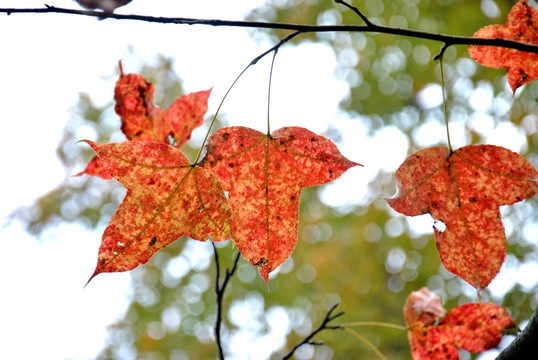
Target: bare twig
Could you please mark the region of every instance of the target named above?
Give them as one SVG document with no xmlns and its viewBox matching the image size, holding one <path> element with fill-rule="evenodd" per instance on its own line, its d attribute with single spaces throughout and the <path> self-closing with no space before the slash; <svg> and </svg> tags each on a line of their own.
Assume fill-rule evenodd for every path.
<svg viewBox="0 0 538 360">
<path fill-rule="evenodd" d="M 369 21 L 369 20 L 357 7 L 353 6 L 345 1 L 343 0 L 334 0 L 335 3 L 343 5 L 347 7 L 356 13 L 365 23 L 368 27 L 372 28 L 377 26 Z"/>
<path fill-rule="evenodd" d="M 108 19 L 141 21 L 153 23 L 197 25 L 240 27 L 244 28 L 275 29 L 296 31 L 301 33 L 324 32 L 370 32 L 417 38 L 442 42 L 448 45 L 483 45 L 510 48 L 533 53 L 538 53 L 538 45 L 497 38 L 492 39 L 486 38 L 478 38 L 467 36 L 457 36 L 384 26 L 374 24 L 370 25 L 310 25 L 274 22 L 239 21 L 204 19 L 159 17 L 139 15 L 107 14 L 101 11 L 81 10 L 61 8 L 50 6 L 43 8 L 0 8 L 0 13 L 5 13 L 9 15 L 19 13 L 59 13 Z"/>
<path fill-rule="evenodd" d="M 325 317 L 323 321 L 318 328 L 314 330 L 302 341 L 293 348 L 288 354 L 283 357 L 283 360 L 290 359 L 293 355 L 296 350 L 303 345 L 307 344 L 315 346 L 323 345 L 323 342 L 312 341 L 311 339 L 318 333 L 326 329 L 340 329 L 343 327 L 340 325 L 329 325 L 329 322 L 343 315 L 345 312 L 340 312 L 332 315 L 333 311 L 337 308 L 339 304 L 337 303 L 330 308 Z"/>
<path fill-rule="evenodd" d="M 238 251 L 234 260 L 233 265 L 231 269 L 227 269 L 221 284 L 220 279 L 220 269 L 219 256 L 216 248 L 213 242 L 212 243 L 214 253 L 216 272 L 215 287 L 215 291 L 217 299 L 216 305 L 217 309 L 216 308 L 215 335 L 216 343 L 218 348 L 219 354 L 219 359 L 224 360 L 224 356 L 221 339 L 222 310 L 223 296 L 230 278 L 232 277 L 236 270 L 240 255 L 239 251 Z"/>
</svg>

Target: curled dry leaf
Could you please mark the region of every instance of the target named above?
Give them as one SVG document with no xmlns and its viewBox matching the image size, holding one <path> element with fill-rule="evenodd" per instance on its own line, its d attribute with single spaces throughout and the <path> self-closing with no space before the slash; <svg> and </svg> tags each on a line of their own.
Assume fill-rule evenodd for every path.
<svg viewBox="0 0 538 360">
<path fill-rule="evenodd" d="M 491 303 L 480 303 L 464 304 L 453 309 L 436 324 L 437 315 L 444 316 L 444 311 L 441 306 L 441 298 L 426 288 L 422 288 L 419 292 L 413 292 L 408 298 L 404 308 L 404 316 L 409 327 L 408 334 L 413 360 L 455 360 L 459 358 L 457 347 L 475 353 L 482 352 L 497 346 L 504 332 L 516 326 L 513 320 L 504 308 Z"/>
<path fill-rule="evenodd" d="M 446 312 L 442 305 L 442 298 L 427 288 L 427 287 L 423 287 L 419 291 L 415 291 L 410 294 L 404 307 L 404 317 L 405 321 L 410 327 L 415 326 L 424 326 L 433 324 L 437 318 L 444 316 Z"/>
<path fill-rule="evenodd" d="M 243 127 L 230 127 L 221 129 L 211 136 L 208 143 L 208 152 L 201 165 L 216 174 L 226 191 L 229 191 L 229 201 L 232 212 L 231 228 L 232 238 L 244 257 L 253 265 L 257 266 L 266 282 L 270 273 L 290 256 L 297 242 L 299 198 L 303 187 L 323 184 L 334 180 L 351 167 L 360 165 L 345 158 L 331 141 L 308 130 L 297 127 L 284 127 L 268 135 L 255 130 Z"/>
<path fill-rule="evenodd" d="M 521 86 L 534 80 L 538 75 L 538 54 L 520 51 L 512 49 L 490 46 L 481 46 L 473 45 L 469 47 L 469 53 L 474 60 L 485 66 L 495 68 L 505 68 L 507 71 L 507 80 L 514 93 Z M 538 11 L 527 4 L 527 0 L 522 0 L 513 6 L 508 16 L 506 25 L 492 25 L 483 27 L 474 34 L 475 37 L 486 38 L 500 38 L 538 45 Z"/>
<path fill-rule="evenodd" d="M 217 178 L 204 168 L 192 165 L 181 151 L 169 145 L 159 142 L 137 141 L 114 144 L 99 144 L 86 141 L 96 152 L 107 171 L 127 188 L 127 194 L 110 221 L 103 234 L 96 269 L 90 280 L 100 273 L 127 271 L 147 262 L 157 251 L 184 235 L 204 242 L 209 236 L 214 242 L 229 239 L 229 229 L 230 211 L 225 194 Z"/>
<path fill-rule="evenodd" d="M 489 145 L 475 145 L 464 147 L 452 152 L 446 147 L 434 147 L 421 150 L 408 157 L 396 172 L 397 194 L 386 200 L 393 209 L 405 215 L 412 216 L 430 213 L 436 221 L 440 221 L 446 225 L 444 232 L 434 228 L 436 242 L 441 260 L 446 268 L 479 290 L 485 288 L 499 272 L 506 253 L 506 239 L 499 209 L 499 205 L 509 205 L 534 196 L 538 191 L 538 172 L 528 160 L 516 153 L 501 147 Z"/>
</svg>

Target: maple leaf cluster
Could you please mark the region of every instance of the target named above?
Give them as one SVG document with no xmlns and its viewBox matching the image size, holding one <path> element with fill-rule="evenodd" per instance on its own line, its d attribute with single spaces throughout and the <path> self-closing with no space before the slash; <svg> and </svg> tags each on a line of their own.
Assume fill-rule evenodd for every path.
<svg viewBox="0 0 538 360">
<path fill-rule="evenodd" d="M 86 174 L 109 179 L 113 176 L 127 188 L 127 195 L 104 232 L 98 258 L 98 264 L 92 278 L 99 273 L 130 270 L 148 261 L 154 253 L 183 235 L 202 241 L 209 237 L 214 241 L 232 239 L 244 257 L 259 269 L 266 282 L 270 273 L 290 256 L 296 244 L 300 192 L 303 187 L 323 184 L 331 181 L 358 164 L 343 157 L 331 141 L 304 128 L 284 127 L 270 134 L 243 127 L 232 127 L 220 129 L 208 139 L 207 155 L 197 164 L 191 164 L 180 148 L 190 139 L 193 130 L 203 124 L 210 90 L 193 93 L 180 97 L 164 111 L 153 103 L 154 86 L 138 74 L 124 74 L 120 64 L 120 75 L 115 88 L 115 110 L 122 120 L 121 130 L 129 140 L 125 143 L 102 145 L 87 141 L 98 154 L 79 175 Z M 396 172 L 397 194 L 387 200 L 392 208 L 405 215 L 412 216 L 429 213 L 436 221 L 445 225 L 445 229 L 434 229 L 438 251 L 445 267 L 480 291 L 488 285 L 500 270 L 506 251 L 506 241 L 499 208 L 534 196 L 538 191 L 538 173 L 529 161 L 510 150 L 490 145 L 471 145 L 454 151 L 445 147 L 423 149 L 408 157 Z M 507 67 L 508 80 L 514 90 L 537 76 L 536 55 L 515 50 L 484 46 L 470 46 L 472 57 L 488 66 Z M 538 13 L 523 0 L 513 6 L 506 25 L 485 26 L 474 35 L 480 37 L 499 37 L 537 43 Z"/>
<path fill-rule="evenodd" d="M 473 353 L 483 352 L 498 345 L 504 332 L 511 329 L 516 328 L 515 322 L 503 307 L 490 303 L 471 303 L 462 305 L 453 309 L 445 316 L 445 311 L 441 305 L 441 298 L 425 287 L 410 294 L 404 307 L 404 318 L 408 326 L 408 337 L 411 347 L 412 356 L 414 360 L 444 359 L 459 359 L 457 348 L 461 348 Z"/>
<path fill-rule="evenodd" d="M 123 74 L 120 62 L 120 75 L 115 88 L 115 110 L 122 120 L 122 131 L 129 141 L 116 144 L 98 144 L 87 141 L 97 154 L 82 173 L 109 179 L 113 176 L 127 188 L 127 194 L 103 234 L 96 268 L 91 278 L 102 272 L 127 271 L 147 262 L 155 252 L 184 235 L 203 242 L 209 237 L 213 241 L 232 239 L 242 254 L 252 265 L 257 266 L 266 282 L 270 273 L 290 256 L 296 245 L 300 192 L 303 187 L 323 184 L 334 180 L 351 167 L 360 165 L 345 158 L 331 141 L 304 128 L 284 127 L 270 134 L 243 127 L 229 127 L 220 129 L 209 138 L 205 157 L 197 164 L 192 164 L 180 150 L 190 138 L 193 130 L 203 124 L 210 90 L 180 96 L 164 111 L 153 103 L 154 86 L 138 74 Z M 434 229 L 436 241 L 441 260 L 447 269 L 480 290 L 486 287 L 500 270 L 506 251 L 506 241 L 499 208 L 533 196 L 538 192 L 538 173 L 529 161 L 512 151 L 493 145 L 472 145 L 453 151 L 445 147 L 434 147 L 421 150 L 408 157 L 396 172 L 397 194 L 386 200 L 392 208 L 405 215 L 412 216 L 428 213 L 447 227 L 443 230 Z"/>
<path fill-rule="evenodd" d="M 499 272 L 506 254 L 506 239 L 499 209 L 500 205 L 510 205 L 538 194 L 538 172 L 527 159 L 505 148 L 489 145 L 470 145 L 454 151 L 445 147 L 434 147 L 421 150 L 408 157 L 396 172 L 397 193 L 388 202 L 393 209 L 405 215 L 413 216 L 430 213 L 436 222 L 444 223 L 445 229 L 434 228 L 436 243 L 441 260 L 447 269 L 473 286 L 479 291 L 487 286 Z M 468 50 L 472 58 L 485 66 L 507 69 L 507 80 L 513 91 L 538 77 L 538 54 L 530 53 L 502 47 L 471 45 Z M 538 45 L 538 11 L 528 5 L 526 0 L 520 0 L 510 11 L 506 25 L 492 25 L 484 27 L 475 33 L 474 37 L 507 39 Z"/>
<path fill-rule="evenodd" d="M 507 71 L 507 80 L 514 93 L 521 86 L 532 81 L 538 77 L 538 54 L 520 51 L 513 49 L 490 46 L 481 46 L 473 45 L 469 47 L 469 53 L 474 60 L 485 66 L 495 68 L 505 68 Z M 538 11 L 532 7 L 528 5 L 527 0 L 522 0 L 512 7 L 507 19 L 506 25 L 491 25 L 483 27 L 476 32 L 473 36 L 482 38 L 503 39 L 538 45 Z"/>
<path fill-rule="evenodd" d="M 530 162 L 518 154 L 502 147 L 489 145 L 470 145 L 454 151 L 445 147 L 434 147 L 421 150 L 408 157 L 396 172 L 397 193 L 386 201 L 395 210 L 410 217 L 428 213 L 445 227 L 440 229 L 434 226 L 435 238 L 441 261 L 448 270 L 469 283 L 479 291 L 487 286 L 499 272 L 506 253 L 506 239 L 499 209 L 500 205 L 510 205 L 538 194 L 538 172 Z M 410 294 L 404 307 L 404 319 L 408 326 L 408 336 L 413 360 L 446 359 L 459 359 L 457 347 L 473 353 L 486 351 L 498 345 L 503 334 L 508 330 L 517 328 L 514 321 L 504 308 L 490 303 L 469 303 L 454 308 L 447 315 L 441 304 L 441 298 L 425 287 Z M 538 78 L 538 54 L 498 47 L 473 45 L 468 48 L 472 58 L 484 66 L 507 69 L 507 80 L 514 93 L 521 86 Z M 528 5 L 526 0 L 520 0 L 510 11 L 506 25 L 493 25 L 484 27 L 475 33 L 474 37 L 506 39 L 538 45 L 538 11 Z"/>
<path fill-rule="evenodd" d="M 396 172 L 397 193 L 388 202 L 393 209 L 405 215 L 414 216 L 429 213 L 436 220 L 445 224 L 446 228 L 442 230 L 434 229 L 436 243 L 441 260 L 446 268 L 479 290 L 485 288 L 499 272 L 506 253 L 506 238 L 499 210 L 499 205 L 509 205 L 531 197 L 538 193 L 538 173 L 531 163 L 520 155 L 502 147 L 490 145 L 471 145 L 452 151 L 445 147 L 433 147 L 421 150 L 409 156 Z"/>
<path fill-rule="evenodd" d="M 221 128 L 209 138 L 206 155 L 199 164 L 192 164 L 180 150 L 190 138 L 192 131 L 203 123 L 210 90 L 181 96 L 164 111 L 153 104 L 154 86 L 138 74 L 124 75 L 120 65 L 120 75 L 115 88 L 115 110 L 122 120 L 122 131 L 129 141 L 113 144 L 102 144 L 86 141 L 98 154 L 79 175 L 86 174 L 108 179 L 114 177 L 127 188 L 127 194 L 105 229 L 99 250 L 97 266 L 90 280 L 100 273 L 126 271 L 145 263 L 158 251 L 183 235 L 202 242 L 209 238 L 213 241 L 232 239 L 244 257 L 259 269 L 266 282 L 270 273 L 290 256 L 297 242 L 299 201 L 302 188 L 326 183 L 335 179 L 351 167 L 360 165 L 345 158 L 331 141 L 306 129 L 297 127 L 285 127 L 268 134 L 244 127 Z"/>
<path fill-rule="evenodd" d="M 189 140 L 194 129 L 202 125 L 211 89 L 179 97 L 165 111 L 153 104 L 154 86 L 138 74 L 124 74 L 120 64 L 120 75 L 115 88 L 115 110 L 122 120 L 121 129 L 128 141 L 114 144 L 102 144 L 86 141 L 97 154 L 82 173 L 107 179 L 114 177 L 127 188 L 127 194 L 104 231 L 96 268 L 89 281 L 99 273 L 126 271 L 145 263 L 158 251 L 184 235 L 199 241 L 220 241 L 232 239 L 245 259 L 258 268 L 266 283 L 270 273 L 288 258 L 296 246 L 300 194 L 303 187 L 325 184 L 337 178 L 350 168 L 361 165 L 344 157 L 330 140 L 301 127 L 285 127 L 268 134 L 244 127 L 223 127 L 208 138 L 206 155 L 197 163 L 192 163 L 180 150 Z M 443 228 L 434 227 L 435 241 L 444 267 L 480 291 L 489 285 L 500 270 L 506 254 L 506 239 L 499 209 L 500 205 L 510 205 L 538 194 L 538 172 L 530 162 L 520 155 L 502 147 L 490 145 L 469 145 L 456 150 L 440 146 L 420 150 L 408 157 L 396 171 L 397 194 L 386 200 L 393 209 L 407 216 L 430 214 Z M 452 309 L 446 316 L 439 297 L 424 287 L 408 297 L 404 312 L 413 359 L 458 359 L 457 347 L 473 352 L 481 352 L 496 346 L 505 330 L 515 327 L 514 321 L 502 307 L 489 303 L 467 304 Z M 507 69 L 507 79 L 513 91 L 538 77 L 538 55 L 515 50 L 488 46 L 471 46 L 469 51 L 473 59 L 487 66 Z M 511 9 L 506 25 L 486 26 L 474 34 L 478 37 L 507 39 L 538 44 L 538 12 L 522 0 Z"/>
</svg>

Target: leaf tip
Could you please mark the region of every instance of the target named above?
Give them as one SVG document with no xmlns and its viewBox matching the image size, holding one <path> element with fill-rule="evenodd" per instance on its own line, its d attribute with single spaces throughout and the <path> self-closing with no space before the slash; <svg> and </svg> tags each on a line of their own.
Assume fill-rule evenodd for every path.
<svg viewBox="0 0 538 360">
<path fill-rule="evenodd" d="M 88 284 L 92 281 L 92 279 L 100 273 L 98 270 L 95 270 L 93 274 L 90 277 L 86 283 L 83 288 L 86 288 Z"/>
<path fill-rule="evenodd" d="M 260 273 L 266 284 L 268 286 L 269 275 L 270 271 L 269 267 L 261 266 L 263 267 L 259 267 L 260 271 Z"/>
</svg>

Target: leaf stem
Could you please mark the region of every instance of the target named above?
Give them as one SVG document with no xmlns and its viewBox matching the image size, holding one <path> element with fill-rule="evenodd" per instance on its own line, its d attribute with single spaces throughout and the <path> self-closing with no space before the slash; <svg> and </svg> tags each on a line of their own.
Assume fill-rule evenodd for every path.
<svg viewBox="0 0 538 360">
<path fill-rule="evenodd" d="M 203 153 L 205 145 L 211 133 L 211 130 L 215 123 L 218 115 L 223 104 L 225 100 L 237 82 L 252 64 L 253 63 L 249 63 L 240 73 L 235 79 L 230 86 L 221 100 L 214 115 L 213 116 L 210 124 L 206 134 L 195 159 L 192 165 L 198 164 Z"/>
<path fill-rule="evenodd" d="M 220 102 L 214 115 L 213 116 L 206 134 L 195 159 L 193 165 L 197 164 L 199 163 L 203 153 L 205 145 L 211 133 L 211 130 L 215 123 L 221 108 L 232 89 L 238 81 L 248 69 L 252 66 L 257 64 L 259 60 L 260 60 L 268 54 L 273 51 L 275 51 L 275 55 L 278 50 L 281 46 L 295 37 L 301 33 L 299 30 L 290 34 L 282 39 L 276 44 L 272 47 L 256 57 L 245 67 L 235 79 L 229 87 Z M 272 65 L 271 67 L 271 77 L 272 75 Z M 268 118 L 269 116 L 269 109 L 268 111 Z M 274 63 L 274 57 L 273 60 Z"/>
<path fill-rule="evenodd" d="M 271 63 L 269 78 L 268 86 L 267 109 L 267 136 L 269 137 L 271 132 L 270 127 L 270 112 L 271 94 L 272 82 L 274 66 L 275 61 L 277 53 L 278 53 L 278 48 L 274 50 L 273 57 Z"/>
<path fill-rule="evenodd" d="M 446 130 L 448 145 L 451 154 L 453 150 L 451 143 L 449 127 L 448 113 L 446 95 L 445 83 L 443 65 L 443 56 L 446 49 L 449 45 L 445 44 L 440 53 L 434 58 L 439 60 L 441 77 L 442 92 L 443 106 Z"/>
<path fill-rule="evenodd" d="M 400 330 L 408 330 L 408 327 L 401 325 L 390 323 L 383 322 L 363 321 L 356 321 L 358 322 L 354 322 L 343 324 L 344 327 L 361 326 L 376 326 L 383 327 L 392 328 Z"/>
<path fill-rule="evenodd" d="M 345 331 L 351 334 L 361 341 L 375 353 L 380 359 L 384 360 L 388 360 L 372 343 L 363 336 L 354 330 L 347 327 L 343 327 Z"/>
</svg>

